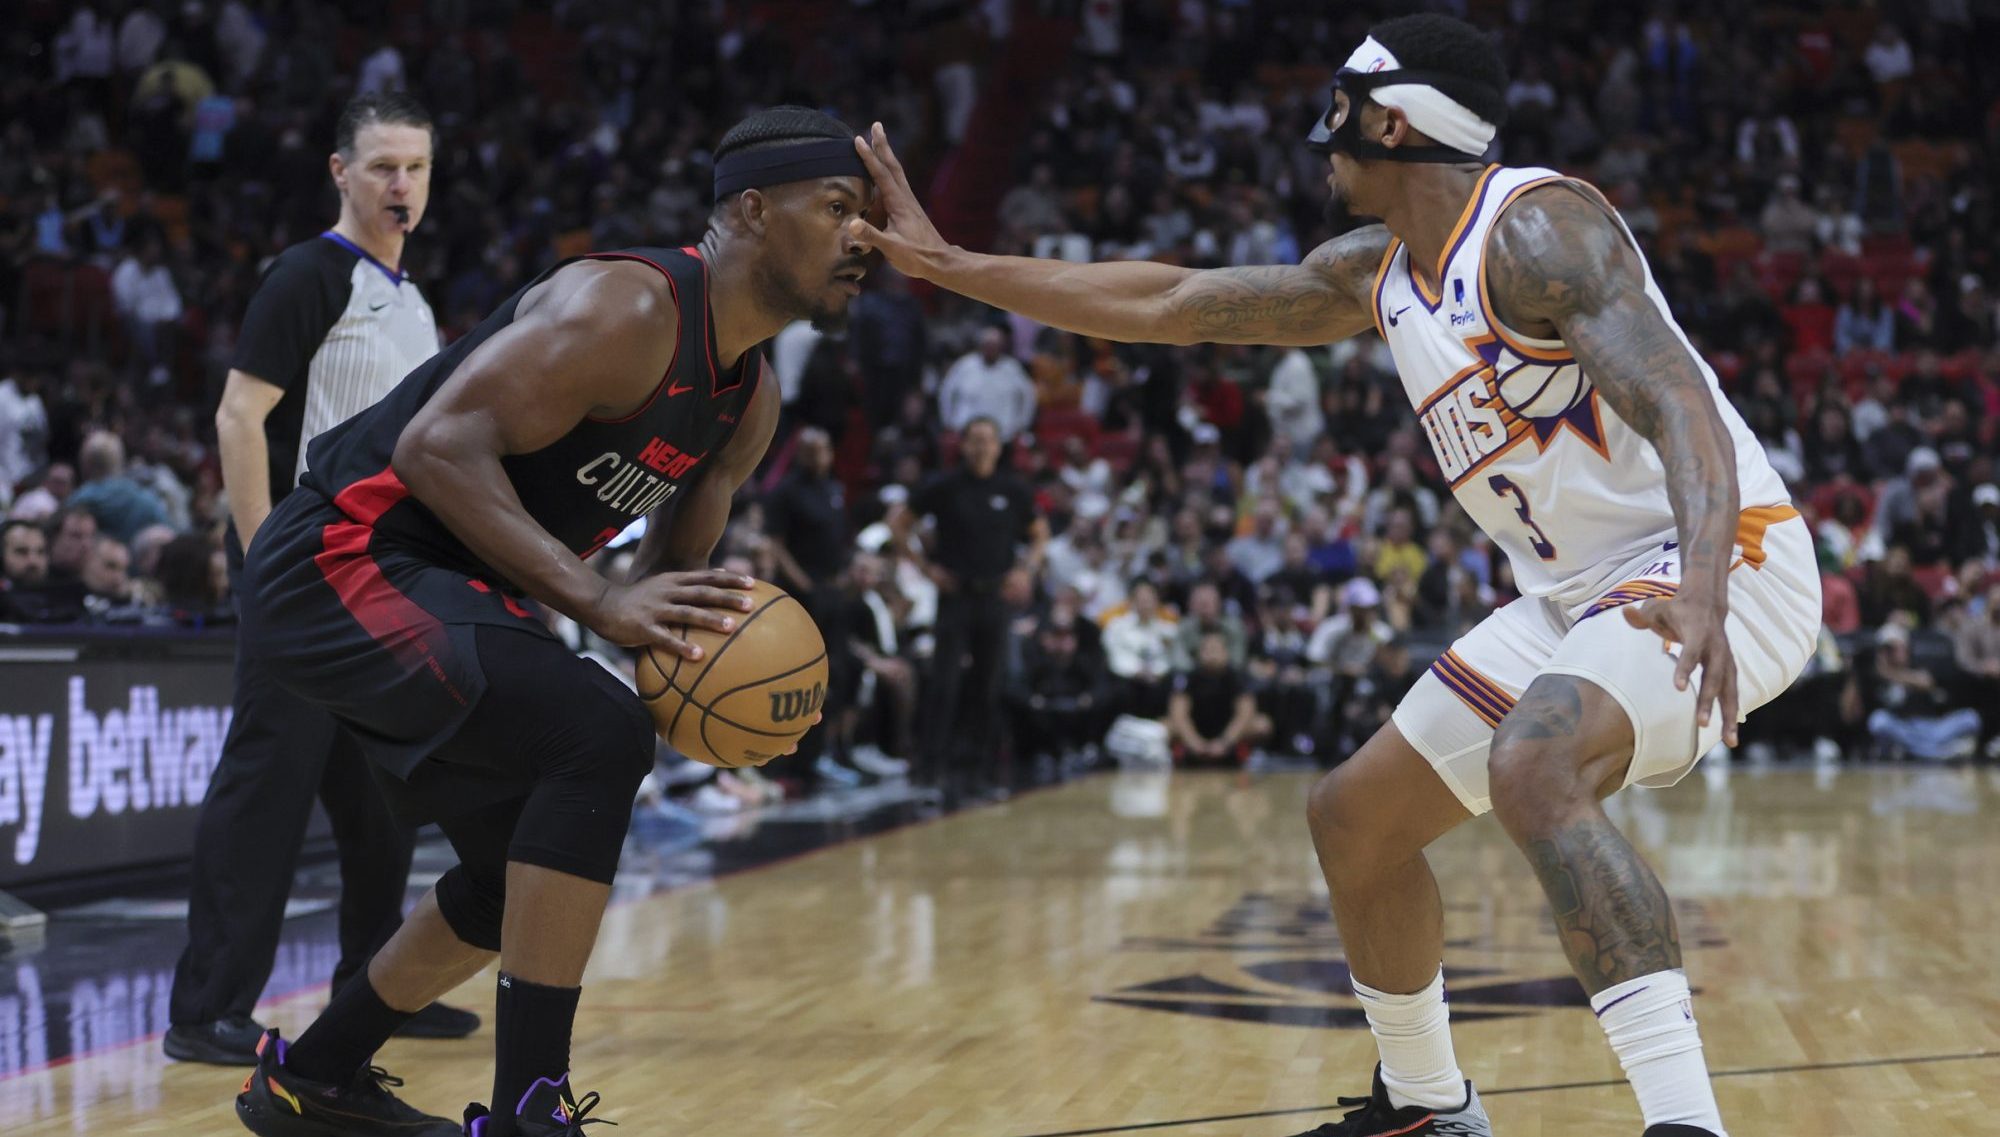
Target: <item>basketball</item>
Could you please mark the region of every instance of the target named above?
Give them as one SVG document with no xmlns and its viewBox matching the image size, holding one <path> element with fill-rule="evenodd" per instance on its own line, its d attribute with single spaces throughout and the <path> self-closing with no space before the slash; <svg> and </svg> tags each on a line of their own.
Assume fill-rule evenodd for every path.
<svg viewBox="0 0 2000 1137">
<path fill-rule="evenodd" d="M 739 615 L 735 632 L 725 634 L 681 624 L 675 633 L 703 649 L 703 658 L 694 661 L 652 646 L 642 651 L 637 667 L 637 690 L 648 705 L 659 733 L 675 750 L 697 761 L 720 767 L 760 766 L 790 749 L 812 725 L 825 697 L 828 675 L 827 653 L 821 633 L 802 604 L 777 586 L 758 580 L 751 591 L 752 609 Z"/>
</svg>

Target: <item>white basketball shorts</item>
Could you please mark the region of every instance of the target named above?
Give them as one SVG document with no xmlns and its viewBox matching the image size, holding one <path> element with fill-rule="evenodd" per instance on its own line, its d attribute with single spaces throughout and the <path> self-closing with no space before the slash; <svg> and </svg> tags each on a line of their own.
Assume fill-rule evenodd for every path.
<svg viewBox="0 0 2000 1137">
<path fill-rule="evenodd" d="M 1650 630 L 1633 628 L 1615 609 L 1672 595 L 1679 585 L 1680 559 L 1676 543 L 1648 549 L 1605 579 L 1618 582 L 1587 600 L 1566 606 L 1544 598 L 1522 597 L 1500 608 L 1457 641 L 1417 682 L 1393 714 L 1395 724 L 1473 815 L 1490 811 L 1487 760 L 1493 731 L 1538 674 L 1574 675 L 1606 691 L 1624 708 L 1633 726 L 1636 748 L 1624 783 L 1663 788 L 1680 780 L 1722 736 L 1721 714 L 1712 714 L 1709 728 L 1698 730 L 1695 707 L 1700 669 L 1683 692 L 1672 683 L 1679 650 Z M 1819 576 L 1810 529 L 1794 508 L 1787 505 L 1745 510 L 1739 524 L 1736 561 L 1729 575 L 1729 610 L 1725 628 L 1737 663 L 1739 711 L 1744 715 L 1779 695 L 1800 675 L 1815 646 L 1822 615 Z"/>
</svg>

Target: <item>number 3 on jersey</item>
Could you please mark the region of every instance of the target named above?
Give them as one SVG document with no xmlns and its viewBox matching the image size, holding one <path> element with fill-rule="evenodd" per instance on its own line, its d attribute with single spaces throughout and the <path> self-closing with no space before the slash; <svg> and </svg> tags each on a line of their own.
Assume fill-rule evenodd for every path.
<svg viewBox="0 0 2000 1137">
<path fill-rule="evenodd" d="M 1502 475 L 1493 475 L 1488 480 L 1489 485 L 1499 497 L 1513 496 L 1517 515 L 1535 536 L 1531 546 L 1543 561 L 1556 559 L 1557 551 L 1544 532 L 1534 520 L 1526 493 L 1508 478 Z"/>
</svg>

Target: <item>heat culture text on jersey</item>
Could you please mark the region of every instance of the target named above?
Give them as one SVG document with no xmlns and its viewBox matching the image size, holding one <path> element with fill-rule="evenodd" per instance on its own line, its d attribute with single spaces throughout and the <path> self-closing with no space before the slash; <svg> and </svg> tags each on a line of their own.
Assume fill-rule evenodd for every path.
<svg viewBox="0 0 2000 1137">
<path fill-rule="evenodd" d="M 606 451 L 589 460 L 576 471 L 576 480 L 583 485 L 595 487 L 596 500 L 634 518 L 649 513 L 674 495 L 680 482 L 707 456 L 683 453 L 656 435 L 632 458 L 625 458 L 614 451 Z"/>
</svg>

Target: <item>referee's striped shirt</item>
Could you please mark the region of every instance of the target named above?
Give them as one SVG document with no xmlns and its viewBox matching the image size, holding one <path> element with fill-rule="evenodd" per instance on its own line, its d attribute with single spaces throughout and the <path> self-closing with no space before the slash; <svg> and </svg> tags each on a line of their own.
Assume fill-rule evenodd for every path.
<svg viewBox="0 0 2000 1137">
<path fill-rule="evenodd" d="M 265 422 L 273 505 L 291 491 L 305 468 L 306 446 L 313 438 L 380 400 L 406 375 L 440 348 L 435 316 L 416 285 L 398 269 L 387 266 L 332 231 L 288 248 L 272 261 L 251 300 L 240 328 L 231 367 L 282 388 L 284 393 Z"/>
</svg>

